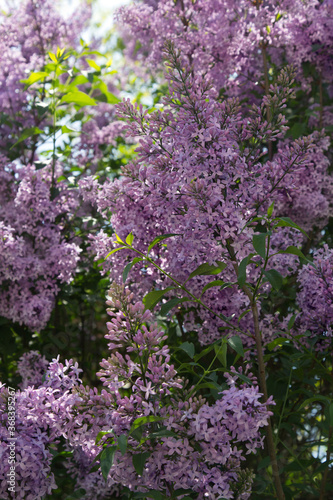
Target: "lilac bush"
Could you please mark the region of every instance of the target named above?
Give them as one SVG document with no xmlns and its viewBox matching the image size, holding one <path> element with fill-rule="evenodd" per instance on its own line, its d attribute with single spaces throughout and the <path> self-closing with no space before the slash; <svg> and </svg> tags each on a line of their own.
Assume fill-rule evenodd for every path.
<svg viewBox="0 0 333 500">
<path fill-rule="evenodd" d="M 91 16 L 91 9 L 85 1 L 80 8 L 81 15 L 64 18 L 53 3 L 25 0 L 20 7 L 12 5 L 7 13 L 2 13 L 0 29 L 0 45 L 5 62 L 0 70 L 1 158 L 1 171 L 0 214 L 2 261 L 0 274 L 1 292 L 0 315 L 31 330 L 39 331 L 45 328 L 55 307 L 57 296 L 79 271 L 79 257 L 81 253 L 81 264 L 87 262 L 82 237 L 88 228 L 84 218 L 92 218 L 91 210 L 84 206 L 79 198 L 73 174 L 97 173 L 100 163 L 105 159 L 100 147 L 112 148 L 125 125 L 114 120 L 114 104 L 119 100 L 111 91 L 117 92 L 115 83 L 105 82 L 99 78 L 101 69 L 94 60 L 97 53 L 79 39 Z M 78 119 L 81 109 L 89 104 L 95 112 L 86 112 Z"/>
<path fill-rule="evenodd" d="M 68 191 L 63 183 L 58 183 L 59 195 L 52 200 L 51 187 L 51 167 L 38 170 L 32 165 L 18 167 L 3 160 L 1 167 L 1 177 L 4 182 L 1 194 L 0 222 L 1 232 L 0 311 L 1 315 L 19 323 L 23 323 L 33 330 L 40 330 L 44 328 L 50 316 L 60 284 L 71 280 L 79 259 L 80 249 L 76 243 L 66 241 L 61 232 L 62 226 L 56 220 L 62 213 L 69 217 L 77 210 L 78 203 L 72 192 Z"/>
<path fill-rule="evenodd" d="M 280 110 L 290 92 L 287 85 L 291 85 L 288 73 L 283 73 L 262 105 L 252 108 L 249 115 L 242 116 L 236 101 L 232 99 L 219 103 L 213 84 L 191 76 L 190 69 L 183 69 L 172 47 L 169 78 L 171 82 L 170 97 L 165 98 L 165 109 L 152 114 L 135 108 L 126 100 L 118 110 L 132 121 L 130 134 L 141 137 L 137 160 L 125 167 L 123 177 L 118 180 L 106 182 L 100 187 L 91 178 L 86 197 L 95 192 L 98 210 L 107 217 L 112 211 L 111 222 L 115 231 L 123 240 L 131 231 L 135 239 L 137 249 L 143 253 L 154 236 L 164 233 L 178 234 L 168 242 L 167 248 L 153 247 L 151 256 L 164 270 L 180 282 L 184 282 L 199 265 L 205 262 L 212 264 L 223 260 L 223 280 L 229 287 L 207 289 L 204 298 L 215 314 L 197 307 L 194 315 L 192 311 L 185 318 L 185 329 L 198 331 L 201 344 L 207 344 L 220 338 L 219 328 L 225 323 L 217 318 L 216 313 L 235 318 L 235 323 L 249 304 L 249 297 L 238 287 L 235 254 L 239 262 L 256 249 L 252 246 L 256 235 L 250 220 L 261 215 L 263 225 L 268 207 L 273 200 L 281 215 L 285 214 L 284 207 L 299 187 L 301 178 L 312 174 L 315 159 L 327 166 L 327 158 L 323 155 L 328 142 L 316 132 L 306 138 L 279 144 L 279 149 L 273 160 L 261 164 L 263 142 L 283 137 L 286 128 L 285 118 L 280 114 L 270 126 L 266 119 L 266 106 Z M 302 233 L 292 228 L 288 230 L 277 228 L 270 238 L 268 258 L 272 257 L 275 269 L 285 276 L 297 271 L 298 259 L 295 255 L 283 253 L 289 246 L 299 246 L 303 241 Z M 155 286 L 159 288 L 172 284 L 157 268 L 142 269 L 142 264 L 137 262 L 128 279 L 142 295 Z M 114 253 L 106 263 L 114 279 L 121 279 L 123 270 L 131 254 Z M 105 256 L 112 247 L 111 241 L 118 242 L 115 236 L 110 240 L 101 233 L 93 237 L 93 246 L 98 257 Z M 197 297 L 210 281 L 209 277 L 199 275 L 186 286 Z M 247 269 L 247 281 L 255 287 L 260 274 L 260 260 L 256 259 Z M 241 339 L 252 346 L 251 335 Z M 239 324 L 248 329 L 248 317 Z M 259 283 L 265 290 L 270 284 Z M 202 323 L 198 330 L 198 314 Z M 254 134 L 258 142 L 253 144 Z"/>
<path fill-rule="evenodd" d="M 7 15 L 2 14 L 0 29 L 0 44 L 3 63 L 0 72 L 0 107 L 3 118 L 1 124 L 1 147 L 2 153 L 11 155 L 10 147 L 14 144 L 16 135 L 20 136 L 24 129 L 28 129 L 35 126 L 40 127 L 45 119 L 34 105 L 39 100 L 44 100 L 30 90 L 26 90 L 23 81 L 32 72 L 42 71 L 44 66 L 49 60 L 48 52 L 54 52 L 59 47 L 76 47 L 79 42 L 80 34 L 90 17 L 90 10 L 87 3 L 80 10 L 80 15 L 74 15 L 68 20 L 64 19 L 51 1 L 46 0 L 41 3 L 36 0 L 24 0 L 19 7 L 13 4 Z M 34 160 L 36 143 L 31 156 L 24 156 L 24 164 Z"/>
<path fill-rule="evenodd" d="M 169 40 L 174 41 L 197 74 L 207 74 L 214 82 L 219 89 L 225 89 L 232 95 L 249 95 L 253 100 L 253 93 L 265 89 L 268 79 L 262 77 L 269 58 L 273 67 L 283 67 L 286 63 L 295 67 L 304 87 L 310 88 L 314 75 L 308 75 L 304 78 L 302 67 L 303 63 L 310 63 L 315 65 L 318 77 L 331 85 L 332 17 L 332 4 L 330 0 L 318 1 L 285 0 L 278 2 L 267 0 L 241 0 L 236 4 L 231 0 L 204 0 L 193 2 L 189 0 L 147 0 L 119 9 L 118 20 L 121 29 L 125 26 L 124 35 L 127 41 L 127 52 L 150 67 L 160 65 L 163 59 L 164 43 Z"/>
<path fill-rule="evenodd" d="M 22 469 L 17 478 L 22 497 L 33 490 L 36 498 L 41 498 L 55 486 L 53 475 L 50 471 L 51 452 L 60 437 L 66 438 L 66 450 L 74 452 L 67 469 L 75 476 L 81 476 L 84 471 L 88 472 L 94 460 L 99 457 L 106 482 L 102 482 L 100 471 L 84 479 L 83 484 L 87 492 L 84 498 L 94 498 L 101 493 L 106 494 L 125 486 L 136 491 L 159 490 L 168 497 L 177 488 L 199 493 L 198 498 L 235 498 L 236 489 L 238 498 L 248 499 L 251 489 L 252 473 L 240 468 L 245 454 L 253 453 L 264 444 L 259 428 L 266 426 L 270 412 L 266 409 L 271 400 L 263 404 L 256 379 L 252 374 L 248 372 L 248 384 L 238 380 L 239 373 L 232 368 L 232 376 L 227 376 L 228 388 L 222 391 L 221 396 L 212 406 L 203 398 L 195 396 L 195 387 L 186 387 L 186 380 L 180 378 L 170 361 L 169 349 L 165 343 L 166 335 L 153 321 L 153 315 L 139 302 L 133 303 L 133 293 L 114 285 L 109 293 L 108 302 L 111 321 L 107 323 L 110 357 L 102 361 L 99 375 L 105 387 L 100 394 L 80 384 L 78 366 L 70 360 L 64 367 L 57 359 L 50 363 L 41 382 L 39 376 L 32 377 L 29 364 L 33 358 L 41 373 L 45 370 L 45 361 L 35 353 L 26 354 L 19 362 L 19 369 L 24 381 L 22 389 L 17 395 L 17 443 L 23 451 L 27 449 L 26 442 L 32 442 L 27 452 L 36 456 L 44 450 L 46 460 L 43 470 L 25 472 L 24 461 L 31 462 L 32 457 L 21 457 Z M 3 465 L 1 471 L 4 483 L 9 467 L 5 459 L 8 446 L 6 431 L 6 411 L 3 411 L 2 444 Z M 113 452 L 113 465 L 103 470 L 103 455 L 99 455 L 101 440 L 111 445 L 102 453 Z M 2 405 L 6 405 L 7 388 L 2 386 Z M 124 387 L 128 389 L 128 396 L 123 394 Z"/>
<path fill-rule="evenodd" d="M 240 0 L 145 0 L 121 8 L 116 16 L 124 66 L 117 75 L 107 52 L 101 53 L 95 38 L 90 47 L 80 38 L 92 11 L 82 2 L 82 14 L 65 20 L 50 2 L 23 1 L 20 8 L 1 16 L 0 41 L 4 62 L 0 69 L 0 325 L 3 341 L 0 357 L 5 373 L 0 389 L 1 421 L 0 497 L 25 499 L 74 498 L 236 499 L 263 498 L 324 500 L 330 498 L 333 423 L 332 382 L 332 188 L 330 138 L 332 127 L 332 2 L 327 0 Z M 11 424 L 15 412 L 15 467 L 11 470 Z M 6 478 L 15 470 L 15 495 Z M 61 362 L 54 349 L 66 354 L 67 361 Z M 108 289 L 106 314 L 103 294 Z"/>
</svg>

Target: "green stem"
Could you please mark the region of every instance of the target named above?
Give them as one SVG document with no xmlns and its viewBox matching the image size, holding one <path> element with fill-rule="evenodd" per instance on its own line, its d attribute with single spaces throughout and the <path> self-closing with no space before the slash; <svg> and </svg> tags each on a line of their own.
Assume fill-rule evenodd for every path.
<svg viewBox="0 0 333 500">
<path fill-rule="evenodd" d="M 283 405 L 278 424 L 276 438 L 275 442 L 275 446 L 276 448 L 279 442 L 279 432 L 283 417 L 288 396 L 289 392 L 290 385 L 291 381 L 292 372 L 292 368 L 291 367 L 290 372 L 287 388 Z"/>
<path fill-rule="evenodd" d="M 293 451 L 293 450 L 282 441 L 280 441 L 283 446 L 294 459 L 295 460 L 302 470 L 304 474 L 306 474 L 311 481 L 313 480 L 313 476 L 312 475 L 306 467 L 300 462 L 298 458 Z"/>
<path fill-rule="evenodd" d="M 214 357 L 207 370 L 204 370 L 204 373 L 196 384 L 192 389 L 185 399 L 186 400 L 187 400 L 195 393 L 197 388 L 204 379 L 210 372 L 210 370 L 214 363 L 217 358 L 217 352 Z"/>
</svg>

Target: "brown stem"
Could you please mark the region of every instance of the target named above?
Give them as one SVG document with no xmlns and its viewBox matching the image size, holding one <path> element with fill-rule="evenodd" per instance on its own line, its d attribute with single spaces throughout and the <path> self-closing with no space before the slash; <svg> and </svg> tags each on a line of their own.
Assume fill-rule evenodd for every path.
<svg viewBox="0 0 333 500">
<path fill-rule="evenodd" d="M 261 47 L 263 59 L 264 79 L 265 83 L 265 93 L 267 97 L 269 94 L 269 84 L 268 69 L 267 56 L 266 47 L 265 43 L 261 43 Z M 273 157 L 272 141 L 268 141 L 268 152 L 269 160 L 271 161 Z M 267 105 L 267 119 L 269 123 L 271 120 L 271 113 L 269 105 Z"/>
<path fill-rule="evenodd" d="M 259 317 L 257 305 L 254 297 L 249 288 L 243 284 L 242 289 L 250 301 L 250 305 L 253 317 L 257 354 L 259 383 L 260 389 L 263 394 L 264 403 L 268 401 L 268 394 L 266 380 L 266 374 L 262 343 L 261 335 L 259 325 Z M 276 451 L 274 441 L 272 426 L 270 418 L 268 418 L 268 424 L 266 428 L 266 441 L 269 454 L 275 487 L 278 500 L 285 500 L 285 496 L 283 490 L 278 467 Z M 236 256 L 231 244 L 228 244 L 227 248 L 231 257 L 236 274 L 238 277 L 238 266 Z"/>
<path fill-rule="evenodd" d="M 258 360 L 259 376 L 259 382 L 260 388 L 264 395 L 264 401 L 268 401 L 268 396 L 266 380 L 265 364 L 264 360 L 261 335 L 259 327 L 259 321 L 257 303 L 251 299 L 252 295 L 245 285 L 243 289 L 250 299 L 253 317 Z M 272 468 L 273 477 L 275 485 L 278 500 L 284 500 L 285 498 L 279 473 L 275 446 L 271 421 L 269 417 L 268 421 L 268 425 L 266 428 L 266 440 Z"/>
</svg>

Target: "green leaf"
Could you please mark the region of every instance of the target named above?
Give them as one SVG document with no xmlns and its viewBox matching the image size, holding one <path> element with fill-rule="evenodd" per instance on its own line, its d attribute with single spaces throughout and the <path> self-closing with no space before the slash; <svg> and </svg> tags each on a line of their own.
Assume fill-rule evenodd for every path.
<svg viewBox="0 0 333 500">
<path fill-rule="evenodd" d="M 154 439 L 164 437 L 177 437 L 177 435 L 175 432 L 168 430 L 166 428 L 158 431 L 154 432 L 150 434 L 148 439 Z"/>
<path fill-rule="evenodd" d="M 33 136 L 36 135 L 43 133 L 43 131 L 37 127 L 30 127 L 32 128 L 25 129 L 17 141 L 10 149 L 14 148 L 16 145 L 22 142 L 28 138 Z"/>
<path fill-rule="evenodd" d="M 35 161 L 34 163 L 37 171 L 38 170 L 39 170 L 45 167 L 48 163 L 47 161 Z M 59 182 L 60 176 L 57 181 Z M 65 176 L 64 179 L 66 179 Z"/>
<path fill-rule="evenodd" d="M 59 48 L 61 47 L 57 47 L 57 51 L 56 54 L 58 58 L 62 56 L 64 54 L 65 50 L 65 48 L 61 49 Z"/>
<path fill-rule="evenodd" d="M 117 446 L 112 446 L 103 450 L 103 451 L 100 458 L 101 468 L 102 474 L 105 481 L 107 481 L 107 478 L 110 470 L 113 464 L 114 458 L 117 448 Z"/>
<path fill-rule="evenodd" d="M 253 256 L 253 254 L 250 254 L 250 255 L 244 258 L 241 262 L 238 267 L 238 277 L 237 281 L 240 287 L 244 286 L 244 285 L 246 281 L 246 268 L 250 261 Z"/>
<path fill-rule="evenodd" d="M 175 236 L 179 236 L 179 234 L 175 233 L 168 233 L 170 234 L 165 234 L 157 237 L 152 241 L 148 247 L 147 254 L 148 255 L 151 249 L 157 244 L 165 239 Z"/>
<path fill-rule="evenodd" d="M 222 285 L 225 289 L 227 286 L 231 286 L 234 284 L 232 283 L 226 283 L 221 280 L 215 280 L 205 285 L 201 293 L 201 297 L 205 292 L 205 291 L 213 287 L 219 286 L 222 287 Z"/>
<path fill-rule="evenodd" d="M 311 48 L 312 51 L 316 51 L 325 47 L 325 45 L 324 44 L 316 43 L 317 44 L 313 44 Z"/>
<path fill-rule="evenodd" d="M 144 452 L 142 453 L 136 454 L 132 456 L 133 465 L 136 471 L 139 476 L 142 476 L 144 467 L 146 462 L 150 455 L 150 452 Z"/>
<path fill-rule="evenodd" d="M 269 466 L 271 462 L 271 460 L 269 456 L 267 456 L 261 460 L 258 465 L 257 470 L 260 470 Z"/>
<path fill-rule="evenodd" d="M 203 350 L 198 354 L 196 354 L 194 360 L 197 361 L 206 355 L 214 349 L 214 345 L 216 344 L 213 344 L 207 347 L 207 348 Z"/>
<path fill-rule="evenodd" d="M 141 442 L 142 442 L 142 439 L 143 431 L 142 427 L 140 427 L 136 429 L 131 433 L 131 435 L 136 441 Z"/>
<path fill-rule="evenodd" d="M 308 239 L 309 237 L 305 231 L 299 226 L 295 223 L 288 217 L 280 217 L 273 220 L 278 222 L 277 223 L 275 226 L 276 227 L 291 227 L 301 231 Z"/>
<path fill-rule="evenodd" d="M 259 234 L 255 234 L 253 237 L 253 246 L 257 253 L 264 259 L 266 258 L 266 245 L 265 241 L 266 239 L 267 233 L 261 233 Z"/>
<path fill-rule="evenodd" d="M 248 314 L 251 310 L 252 309 L 246 309 L 248 310 L 243 311 L 239 317 L 237 321 L 238 321 L 239 324 L 241 320 L 241 319 Z"/>
<path fill-rule="evenodd" d="M 278 290 L 282 287 L 283 283 L 283 278 L 280 273 L 276 270 L 274 269 L 270 269 L 272 270 L 264 271 L 263 272 L 263 273 L 274 289 Z"/>
<path fill-rule="evenodd" d="M 117 242 L 120 243 L 125 244 L 121 238 L 119 237 L 117 233 L 114 233 L 116 237 Z"/>
<path fill-rule="evenodd" d="M 291 135 L 294 140 L 297 139 L 302 136 L 306 133 L 306 129 L 307 127 L 305 122 L 298 122 L 293 125 L 289 131 L 288 135 Z"/>
<path fill-rule="evenodd" d="M 261 221 L 266 219 L 263 217 L 253 217 L 255 218 L 251 218 L 244 226 L 241 231 L 241 233 L 243 232 L 246 227 L 251 226 L 252 226 L 254 222 L 256 222 Z"/>
<path fill-rule="evenodd" d="M 295 313 L 290 319 L 288 323 L 288 330 L 290 330 L 293 326 L 297 316 Z"/>
<path fill-rule="evenodd" d="M 274 209 L 274 200 L 271 205 L 269 207 L 267 211 L 267 216 L 270 217 L 272 216 Z"/>
<path fill-rule="evenodd" d="M 88 80 L 84 75 L 80 74 L 75 77 L 70 86 L 70 88 L 76 89 L 75 88 L 76 86 L 88 83 Z"/>
<path fill-rule="evenodd" d="M 130 429 L 129 434 L 131 435 L 134 431 L 143 426 L 149 423 L 154 422 L 158 422 L 164 420 L 162 419 L 164 418 L 152 415 L 151 415 L 149 416 L 140 417 L 136 419 L 135 419 Z"/>
<path fill-rule="evenodd" d="M 21 80 L 21 82 L 26 84 L 27 87 L 38 81 L 43 80 L 50 74 L 46 72 L 38 71 L 40 72 L 35 72 L 31 73 L 27 79 Z"/>
<path fill-rule="evenodd" d="M 126 238 L 125 242 L 130 246 L 132 245 L 134 238 L 134 237 L 131 231 Z"/>
<path fill-rule="evenodd" d="M 72 128 L 67 126 L 68 125 L 63 125 L 61 128 L 62 133 L 67 133 L 80 132 L 77 130 Z"/>
<path fill-rule="evenodd" d="M 156 490 L 148 490 L 150 491 L 142 492 L 144 493 L 140 492 L 133 493 L 133 495 L 131 498 L 137 499 L 138 498 L 143 499 L 152 498 L 155 500 L 164 500 L 165 498 L 162 494 L 162 493 Z"/>
<path fill-rule="evenodd" d="M 216 275 L 222 272 L 227 266 L 227 264 L 219 261 L 217 261 L 218 265 L 219 266 L 214 266 L 207 263 L 202 264 L 198 266 L 196 270 L 192 272 L 188 278 L 187 278 L 186 282 L 193 278 L 194 277 L 200 275 Z"/>
<path fill-rule="evenodd" d="M 127 437 L 125 434 L 121 434 L 118 438 L 117 440 L 117 444 L 120 451 L 122 455 L 125 455 L 127 448 Z"/>
<path fill-rule="evenodd" d="M 49 107 L 49 103 L 43 102 L 36 102 L 35 106 L 37 110 L 39 116 L 41 116 L 45 114 Z"/>
<path fill-rule="evenodd" d="M 108 91 L 104 93 L 106 96 L 108 104 L 117 104 L 121 102 L 121 99 L 116 96 L 112 93 Z"/>
<path fill-rule="evenodd" d="M 244 356 L 244 350 L 241 338 L 238 336 L 233 336 L 227 340 L 227 342 L 231 348 L 237 352 L 240 356 Z"/>
<path fill-rule="evenodd" d="M 101 431 L 97 434 L 95 442 L 96 446 L 102 438 L 103 436 L 107 435 L 111 435 L 113 431 L 111 430 L 107 430 L 109 431 Z"/>
<path fill-rule="evenodd" d="M 179 349 L 181 349 L 186 352 L 191 359 L 193 359 L 195 354 L 195 348 L 193 343 L 187 342 L 185 342 L 179 346 Z"/>
<path fill-rule="evenodd" d="M 124 269 L 122 279 L 123 277 L 123 283 L 125 283 L 128 276 L 129 272 L 134 265 L 138 262 L 143 261 L 143 258 L 139 257 L 135 257 L 129 264 L 128 263 Z"/>
<path fill-rule="evenodd" d="M 56 187 L 51 187 L 50 191 L 51 199 L 52 200 L 53 200 L 60 194 L 60 190 Z"/>
<path fill-rule="evenodd" d="M 224 343 L 221 345 L 214 344 L 214 350 L 216 355 L 220 362 L 221 362 L 222 366 L 226 367 L 227 365 L 227 345 L 228 344 Z"/>
<path fill-rule="evenodd" d="M 325 404 L 326 405 L 330 403 L 330 399 L 324 396 L 318 395 L 315 396 L 307 399 L 300 405 L 299 409 L 303 409 L 305 407 L 310 405 L 315 402 L 321 402 Z"/>
<path fill-rule="evenodd" d="M 157 291 L 155 290 L 146 294 L 144 298 L 143 297 L 143 302 L 146 308 L 152 310 L 156 305 L 168 291 L 173 290 L 176 288 L 171 286 L 163 290 L 159 290 Z"/>
<path fill-rule="evenodd" d="M 179 488 L 173 492 L 173 498 L 177 499 L 181 496 L 182 496 L 182 500 L 193 500 L 193 491 L 189 490 L 190 489 Z M 184 496 L 185 494 L 190 495 L 188 496 Z M 226 500 L 222 498 L 221 498 L 220 500 Z"/>
<path fill-rule="evenodd" d="M 163 316 L 164 316 L 172 309 L 177 305 L 184 302 L 192 300 L 188 298 L 173 298 L 161 306 L 160 315 Z"/>
<path fill-rule="evenodd" d="M 90 59 L 86 59 L 86 61 L 89 65 L 89 66 L 93 68 L 97 71 L 100 71 L 101 69 L 101 68 L 94 60 Z"/>
<path fill-rule="evenodd" d="M 281 347 L 283 344 L 289 342 L 289 341 L 287 338 L 283 337 L 278 337 L 278 338 L 268 344 L 267 347 L 269 351 L 273 351 L 277 346 Z"/>
<path fill-rule="evenodd" d="M 250 385 L 252 385 L 252 383 L 251 379 L 244 375 L 245 374 L 239 373 L 237 371 L 237 377 L 246 383 Z M 233 375 L 232 372 L 231 375 Z"/>
<path fill-rule="evenodd" d="M 302 251 L 296 247 L 294 246 L 288 246 L 285 250 L 281 250 L 277 253 L 282 254 L 290 254 L 298 256 L 300 259 L 304 259 L 305 261 L 313 266 L 314 264 L 306 258 Z"/>
<path fill-rule="evenodd" d="M 64 103 L 64 102 L 72 104 L 75 104 L 81 107 L 88 105 L 91 106 L 95 106 L 96 104 L 95 100 L 91 98 L 91 97 L 83 92 L 77 90 L 77 91 L 67 93 L 61 98 L 60 103 Z"/>
<path fill-rule="evenodd" d="M 331 403 L 329 407 L 329 426 L 332 427 L 333 427 L 333 403 Z"/>
<path fill-rule="evenodd" d="M 58 61 L 55 55 L 56 54 L 54 54 L 50 52 L 48 52 L 48 54 L 51 60 L 55 63 L 59 62 Z"/>
<path fill-rule="evenodd" d="M 128 247 L 123 246 L 119 246 L 121 247 L 118 247 L 114 249 L 108 253 L 104 260 L 105 260 L 110 256 L 116 252 L 123 249 L 128 249 Z"/>
</svg>

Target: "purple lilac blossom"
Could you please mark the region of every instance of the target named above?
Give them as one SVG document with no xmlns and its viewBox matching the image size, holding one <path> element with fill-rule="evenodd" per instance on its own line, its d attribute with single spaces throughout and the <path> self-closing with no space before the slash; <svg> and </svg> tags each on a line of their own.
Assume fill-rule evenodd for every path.
<svg viewBox="0 0 333 500">
<path fill-rule="evenodd" d="M 51 195 L 51 166 L 38 170 L 30 165 L 20 167 L 9 163 L 2 156 L 0 166 L 0 174 L 6 181 L 0 193 L 0 251 L 0 311 L 1 315 L 35 330 L 41 330 L 46 324 L 52 311 L 60 283 L 69 283 L 73 277 L 79 259 L 80 249 L 77 244 L 66 241 L 62 233 L 62 225 L 56 222 L 57 216 L 66 213 L 69 218 L 79 204 L 72 191 L 68 190 L 63 182 L 58 183 L 59 194 L 52 200 Z M 62 173 L 59 165 L 56 169 L 58 178 Z"/>
<path fill-rule="evenodd" d="M 287 215 L 285 208 L 293 199 L 297 209 L 295 214 L 302 214 L 300 203 L 306 203 L 315 216 L 321 211 L 321 224 L 326 224 L 331 208 L 325 197 L 329 192 L 326 151 L 329 143 L 322 133 L 315 132 L 309 136 L 292 141 L 283 139 L 286 129 L 286 118 L 279 112 L 284 108 L 286 99 L 292 97 L 293 72 L 287 69 L 282 72 L 261 103 L 253 105 L 249 113 L 244 115 L 235 98 L 220 101 L 213 82 L 192 73 L 191 69 L 180 63 L 180 56 L 172 46 L 168 50 L 168 70 L 166 77 L 170 86 L 170 93 L 164 99 L 162 108 L 152 113 L 135 107 L 126 99 L 119 107 L 119 113 L 132 121 L 128 127 L 130 136 L 139 138 L 138 157 L 122 169 L 122 178 L 99 185 L 95 178 L 85 180 L 88 198 L 96 197 L 98 209 L 106 220 L 110 219 L 115 232 L 123 239 L 132 231 L 137 249 L 144 253 L 154 237 L 167 233 L 175 233 L 180 236 L 169 239 L 166 247 L 155 246 L 151 254 L 160 267 L 182 283 L 197 266 L 205 262 L 212 264 L 221 260 L 227 265 L 220 278 L 231 285 L 221 290 L 210 288 L 204 295 L 205 303 L 217 313 L 236 319 L 249 307 L 249 299 L 237 285 L 237 278 L 230 252 L 231 248 L 239 262 L 253 251 L 252 240 L 254 232 L 247 222 L 257 215 L 265 216 L 268 205 L 274 201 L 281 215 Z M 284 277 L 298 270 L 298 260 L 295 255 L 275 254 L 291 245 L 300 246 L 303 242 L 303 235 L 297 230 L 279 228 L 272 236 L 270 253 L 275 267 Z M 219 338 L 224 322 L 199 306 L 185 316 L 185 328 L 199 333 L 200 343 L 207 344 Z M 134 266 L 128 278 L 133 290 L 140 296 L 154 288 L 161 289 L 172 283 L 153 266 L 142 267 L 141 263 Z M 110 270 L 112 279 L 120 281 L 125 265 L 136 255 L 130 251 L 123 250 L 112 255 L 105 264 L 105 269 Z M 99 234 L 90 236 L 97 259 L 107 256 L 116 240 L 115 236 L 109 239 L 102 230 Z M 251 147 L 247 141 L 254 137 L 258 141 L 279 140 L 277 152 L 271 160 L 262 161 L 263 152 L 261 147 Z M 199 296 L 203 288 L 211 279 L 206 276 L 198 276 L 186 284 L 193 295 Z M 309 183 L 315 178 L 314 193 L 310 203 L 304 199 L 302 182 Z M 259 269 L 253 264 L 247 267 L 247 280 L 254 285 L 259 275 Z M 241 320 L 240 326 L 253 333 L 253 329 L 246 318 Z M 251 335 L 241 339 L 249 348 L 255 344 Z M 267 106 L 276 111 L 276 118 L 267 119 Z M 263 341 L 270 342 L 272 332 L 262 329 L 270 334 Z M 269 284 L 265 284 L 261 290 L 269 290 Z M 267 319 L 261 318 L 262 323 L 267 323 Z"/>
<path fill-rule="evenodd" d="M 251 492 L 252 472 L 242 467 L 245 454 L 254 453 L 264 445 L 260 429 L 267 425 L 269 416 L 268 405 L 272 404 L 271 398 L 263 405 L 255 376 L 246 372 L 251 384 L 240 382 L 238 375 L 243 372 L 232 369 L 227 378 L 228 387 L 214 404 L 210 405 L 180 378 L 172 365 L 164 331 L 155 323 L 151 312 L 145 310 L 143 303 L 135 302 L 133 293 L 114 284 L 110 290 L 108 298 L 110 320 L 106 337 L 109 341 L 110 357 L 102 361 L 100 375 L 104 388 L 101 392 L 81 385 L 80 370 L 73 360 L 66 361 L 65 366 L 55 358 L 49 365 L 41 383 L 30 387 L 31 373 L 24 365 L 37 354 L 32 352 L 18 366 L 23 377 L 22 389 L 17 392 L 17 413 L 16 432 L 19 440 L 21 466 L 17 468 L 17 482 L 21 498 L 26 498 L 27 491 L 39 499 L 56 487 L 50 468 L 52 449 L 56 450 L 60 439 L 65 440 L 65 449 L 73 453 L 67 464 L 68 471 L 86 491 L 83 499 L 105 498 L 119 491 L 125 486 L 134 491 L 145 491 L 152 488 L 168 493 L 171 482 L 175 489 L 182 488 L 198 493 L 198 499 L 237 498 L 247 500 Z M 117 452 L 106 482 L 99 471 L 90 471 L 104 441 L 111 438 L 116 442 L 121 434 L 128 435 L 126 453 Z M 1 386 L 1 454 L 4 458 L 0 466 L 1 494 L 8 498 L 6 481 L 8 440 L 6 407 L 8 392 L 5 386 Z M 148 423 L 143 429 L 144 442 L 139 452 L 147 452 L 148 456 L 141 477 L 133 467 L 133 456 L 138 453 L 138 439 L 129 433 L 135 419 L 145 417 L 152 417 L 159 423 L 157 428 Z M 155 430 L 166 430 L 170 434 L 154 439 L 150 434 Z M 101 431 L 106 431 L 100 442 L 95 440 Z M 44 455 L 42 468 L 38 461 Z"/>
</svg>

